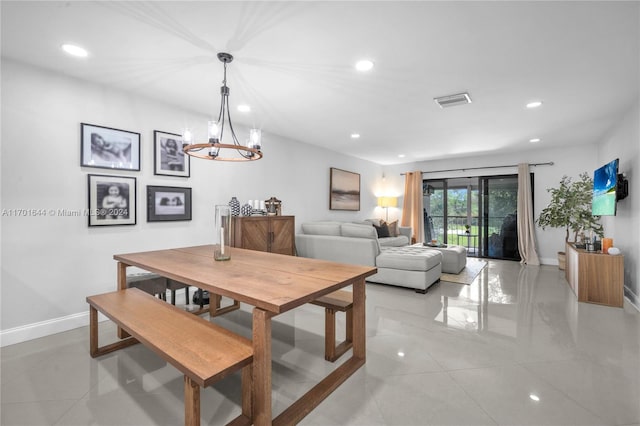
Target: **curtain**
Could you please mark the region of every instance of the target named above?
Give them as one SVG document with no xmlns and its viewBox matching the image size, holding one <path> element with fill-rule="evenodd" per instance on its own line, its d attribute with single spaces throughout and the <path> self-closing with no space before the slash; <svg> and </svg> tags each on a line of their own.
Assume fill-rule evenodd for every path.
<svg viewBox="0 0 640 426">
<path fill-rule="evenodd" d="M 402 226 L 411 226 L 413 234 L 412 242 L 419 243 L 424 242 L 424 230 L 423 207 L 422 171 L 416 171 L 414 172 L 407 172 L 405 178 L 405 188 L 403 204 L 403 209 L 401 223 Z"/>
<path fill-rule="evenodd" d="M 535 227 L 533 217 L 532 201 L 531 184 L 529 166 L 527 163 L 519 163 L 518 168 L 517 217 L 518 241 L 518 246 L 521 258 L 521 264 L 536 265 L 540 265 L 539 259 L 536 250 Z"/>
</svg>

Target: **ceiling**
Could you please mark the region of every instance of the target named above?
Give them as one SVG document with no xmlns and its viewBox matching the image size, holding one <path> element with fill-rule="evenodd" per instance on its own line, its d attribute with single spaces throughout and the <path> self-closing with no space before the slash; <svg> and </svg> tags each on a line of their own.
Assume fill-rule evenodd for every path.
<svg viewBox="0 0 640 426">
<path fill-rule="evenodd" d="M 270 138 L 279 135 L 385 165 L 446 158 L 532 150 L 596 143 L 639 98 L 639 52 L 640 2 L 549 2 L 491 1 L 439 2 L 433 1 L 221 2 L 217 1 L 63 2 L 2 1 L 2 56 L 173 104 L 190 111 L 217 117 L 223 69 L 215 54 L 224 50 L 236 58 L 227 68 L 231 108 L 243 103 L 252 106 L 249 114 L 232 111 L 233 122 L 263 128 L 263 150 L 268 156 Z M 441 110 L 432 98 L 468 91 L 473 103 Z M 66 56 L 60 49 L 61 44 L 71 42 L 87 48 L 90 57 L 82 59 Z M 364 57 L 374 62 L 374 69 L 365 73 L 354 70 L 354 63 Z M 543 100 L 542 107 L 532 110 L 524 107 L 531 100 Z M 352 132 L 362 135 L 358 140 L 350 139 Z"/>
</svg>

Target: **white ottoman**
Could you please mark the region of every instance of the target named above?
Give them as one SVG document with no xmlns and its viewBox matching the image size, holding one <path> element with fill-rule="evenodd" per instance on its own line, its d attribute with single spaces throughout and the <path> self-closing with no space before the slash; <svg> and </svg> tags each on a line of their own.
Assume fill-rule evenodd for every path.
<svg viewBox="0 0 640 426">
<path fill-rule="evenodd" d="M 440 280 L 442 257 L 441 253 L 434 251 L 429 251 L 409 246 L 403 247 L 385 247 L 381 248 L 381 252 L 376 258 L 376 264 L 378 271 L 375 275 L 368 277 L 367 281 L 385 284 L 398 285 L 415 289 L 418 292 L 425 293 L 429 287 Z"/>
<path fill-rule="evenodd" d="M 459 274 L 466 265 L 467 252 L 465 247 L 456 245 L 447 245 L 447 247 L 434 247 L 424 246 L 421 242 L 412 246 L 413 247 L 420 247 L 426 250 L 436 250 L 440 252 L 443 258 L 442 263 L 442 273 Z"/>
</svg>

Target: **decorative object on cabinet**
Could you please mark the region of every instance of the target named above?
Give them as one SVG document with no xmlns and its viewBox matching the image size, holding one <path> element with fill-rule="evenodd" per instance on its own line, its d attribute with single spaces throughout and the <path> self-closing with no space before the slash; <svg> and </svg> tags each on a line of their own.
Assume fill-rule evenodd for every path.
<svg viewBox="0 0 640 426">
<path fill-rule="evenodd" d="M 241 212 L 240 211 L 240 203 L 236 197 L 232 197 L 228 204 L 231 210 L 231 215 L 234 216 L 239 216 Z"/>
<path fill-rule="evenodd" d="M 335 168 L 330 168 L 330 210 L 339 210 L 360 211 L 360 176 L 359 174 Z"/>
<path fill-rule="evenodd" d="M 274 216 L 281 216 L 282 214 L 281 205 L 281 201 L 277 199 L 278 198 L 272 196 L 271 198 L 265 201 L 265 207 L 267 214 L 267 215 Z"/>
<path fill-rule="evenodd" d="M 295 216 L 252 216 L 250 217 L 235 217 L 233 221 L 234 222 L 232 239 L 232 245 L 239 248 L 290 255 L 295 255 Z"/>
<path fill-rule="evenodd" d="M 241 215 L 244 216 L 251 216 L 252 212 L 253 212 L 253 208 L 250 204 L 246 203 L 241 208 Z"/>
<path fill-rule="evenodd" d="M 147 186 L 147 222 L 168 221 L 187 221 L 192 219 L 192 203 L 191 188 L 183 187 L 157 186 Z"/>
<path fill-rule="evenodd" d="M 219 114 L 217 120 L 208 122 L 208 138 L 206 143 L 195 143 L 193 139 L 193 134 L 190 129 L 185 129 L 183 135 L 183 139 L 185 143 L 184 152 L 188 155 L 208 160 L 231 161 L 250 161 L 262 159 L 261 144 L 261 130 L 257 129 L 250 129 L 246 145 L 240 144 L 236 136 L 231 120 L 228 98 L 230 91 L 226 84 L 226 74 L 227 64 L 233 61 L 233 55 L 222 52 L 217 54 L 217 58 L 224 64 L 224 75 L 220 91 L 221 95 L 221 102 Z M 225 120 L 228 124 L 232 140 L 232 144 L 225 144 L 221 143 L 224 132 Z"/>
<path fill-rule="evenodd" d="M 133 132 L 95 125 L 85 123 L 81 123 L 81 166 L 86 167 L 104 168 L 115 170 L 129 170 L 140 171 L 140 133 Z"/>
<path fill-rule="evenodd" d="M 623 307 L 624 277 L 624 256 L 613 256 L 596 252 L 588 252 L 582 249 L 577 249 L 574 244 L 566 243 L 566 279 L 580 302 L 585 302 L 617 307 Z"/>
<path fill-rule="evenodd" d="M 136 177 L 97 175 L 90 174 L 88 177 L 88 194 L 89 206 L 88 225 L 91 227 L 96 226 L 119 225 L 136 225 Z"/>
<path fill-rule="evenodd" d="M 186 177 L 190 177 L 190 157 L 184 154 L 182 137 L 181 135 L 154 130 L 154 175 L 160 175 Z"/>
</svg>

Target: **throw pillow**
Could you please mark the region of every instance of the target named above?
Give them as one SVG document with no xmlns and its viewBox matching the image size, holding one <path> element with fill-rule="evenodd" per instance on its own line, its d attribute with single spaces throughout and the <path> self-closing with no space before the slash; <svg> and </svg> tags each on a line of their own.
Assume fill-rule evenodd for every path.
<svg viewBox="0 0 640 426">
<path fill-rule="evenodd" d="M 396 237 L 399 235 L 398 230 L 398 222 L 397 220 L 386 224 L 388 225 L 389 233 L 391 237 Z"/>
<path fill-rule="evenodd" d="M 380 226 L 373 225 L 378 235 L 378 238 L 383 238 L 388 237 L 390 236 L 389 229 L 386 223 L 381 223 Z"/>
</svg>

